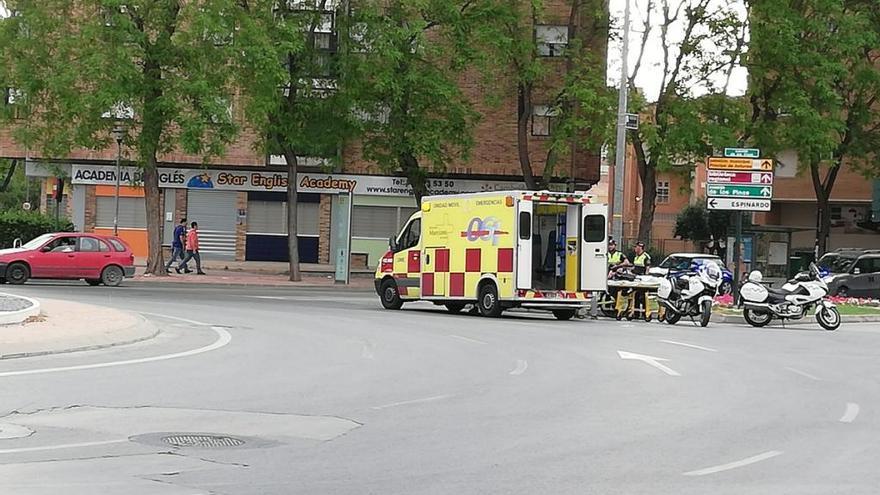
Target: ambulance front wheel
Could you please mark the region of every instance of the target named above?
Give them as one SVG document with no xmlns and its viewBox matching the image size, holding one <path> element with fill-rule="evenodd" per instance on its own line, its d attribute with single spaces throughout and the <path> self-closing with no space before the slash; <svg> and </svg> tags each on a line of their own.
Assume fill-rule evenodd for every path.
<svg viewBox="0 0 880 495">
<path fill-rule="evenodd" d="M 481 314 L 488 317 L 497 317 L 501 315 L 502 309 L 498 296 L 497 290 L 494 284 L 490 282 L 487 282 L 480 286 L 478 297 L 478 307 Z"/>
<path fill-rule="evenodd" d="M 397 285 L 394 280 L 389 278 L 383 281 L 380 286 L 380 296 L 382 305 L 385 309 L 396 310 L 400 309 L 402 307 L 403 301 L 400 296 Z"/>
</svg>

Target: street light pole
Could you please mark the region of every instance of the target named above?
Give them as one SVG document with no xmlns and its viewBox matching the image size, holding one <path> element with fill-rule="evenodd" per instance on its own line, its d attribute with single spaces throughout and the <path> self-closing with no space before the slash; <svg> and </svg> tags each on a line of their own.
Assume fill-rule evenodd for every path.
<svg viewBox="0 0 880 495">
<path fill-rule="evenodd" d="M 626 118 L 628 94 L 628 55 L 630 11 L 630 0 L 625 0 L 624 22 L 622 40 L 621 71 L 619 89 L 618 114 L 614 174 L 612 216 L 612 236 L 616 239 L 622 240 L 623 232 L 623 204 L 626 148 Z"/>
<path fill-rule="evenodd" d="M 120 194 L 121 157 L 121 148 L 125 133 L 125 128 L 121 123 L 117 123 L 114 127 L 112 132 L 117 144 L 116 168 L 115 173 L 115 200 L 114 209 L 113 232 L 114 236 L 118 235 L 119 202 Z"/>
</svg>

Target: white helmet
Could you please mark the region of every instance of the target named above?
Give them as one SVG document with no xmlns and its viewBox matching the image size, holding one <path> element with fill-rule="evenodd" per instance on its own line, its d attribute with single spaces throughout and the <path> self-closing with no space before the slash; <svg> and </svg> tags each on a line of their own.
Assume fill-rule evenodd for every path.
<svg viewBox="0 0 880 495">
<path fill-rule="evenodd" d="M 748 281 L 751 282 L 760 284 L 762 282 L 763 278 L 762 273 L 757 270 L 753 270 L 748 276 Z"/>
</svg>

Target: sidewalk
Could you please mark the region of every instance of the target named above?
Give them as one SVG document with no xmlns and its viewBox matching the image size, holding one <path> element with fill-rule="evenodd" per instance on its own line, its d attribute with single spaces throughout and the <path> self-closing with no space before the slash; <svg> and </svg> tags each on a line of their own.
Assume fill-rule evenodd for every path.
<svg viewBox="0 0 880 495">
<path fill-rule="evenodd" d="M 125 280 L 122 285 L 131 284 L 158 285 L 217 286 L 251 286 L 274 287 L 306 287 L 349 288 L 365 290 L 374 290 L 373 277 L 352 277 L 349 285 L 337 284 L 332 276 L 317 275 L 303 272 L 302 280 L 298 282 L 291 282 L 286 274 L 276 274 L 227 270 L 216 270 L 203 265 L 206 275 L 198 275 L 194 272 L 189 274 L 177 274 L 173 271 L 167 276 L 155 276 L 143 274 L 143 269 L 139 268 L 134 278 Z"/>
<path fill-rule="evenodd" d="M 205 271 L 217 271 L 242 272 L 254 274 L 277 275 L 287 275 L 289 266 L 287 262 L 244 261 L 202 260 L 202 266 Z M 300 270 L 304 275 L 309 274 L 317 276 L 335 276 L 335 265 L 329 264 L 300 263 Z M 372 278 L 376 270 L 365 268 L 353 268 L 351 272 L 351 278 L 362 277 Z M 141 273 L 146 266 L 146 258 L 135 258 L 135 266 L 141 269 Z M 190 261 L 189 265 L 194 268 L 194 262 Z"/>
<path fill-rule="evenodd" d="M 0 326 L 0 360 L 98 349 L 134 343 L 155 337 L 159 330 L 142 316 L 103 307 L 81 304 L 58 300 L 41 298 L 42 315 L 22 324 Z"/>
</svg>

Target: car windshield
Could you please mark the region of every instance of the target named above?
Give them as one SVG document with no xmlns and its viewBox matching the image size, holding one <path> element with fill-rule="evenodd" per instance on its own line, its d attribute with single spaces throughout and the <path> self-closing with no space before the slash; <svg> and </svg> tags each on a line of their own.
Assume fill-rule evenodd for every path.
<svg viewBox="0 0 880 495">
<path fill-rule="evenodd" d="M 22 245 L 22 248 L 31 250 L 39 247 L 52 238 L 54 234 L 43 234 Z"/>
<path fill-rule="evenodd" d="M 713 257 L 695 257 L 673 256 L 669 256 L 658 266 L 661 268 L 665 268 L 673 270 L 688 270 L 694 262 L 699 264 L 707 262 L 715 263 L 719 268 L 723 268 L 720 262 L 720 259 Z"/>
<path fill-rule="evenodd" d="M 847 273 L 857 258 L 840 256 L 839 254 L 827 254 L 821 258 L 818 263 L 818 267 L 822 270 L 832 273 Z"/>
</svg>

